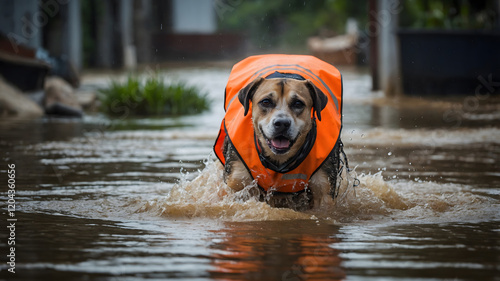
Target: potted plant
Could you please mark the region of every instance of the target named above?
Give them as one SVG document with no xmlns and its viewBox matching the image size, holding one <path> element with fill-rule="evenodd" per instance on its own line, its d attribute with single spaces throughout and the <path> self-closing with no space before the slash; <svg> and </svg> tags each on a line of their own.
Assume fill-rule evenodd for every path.
<svg viewBox="0 0 500 281">
<path fill-rule="evenodd" d="M 492 0 L 470 0 L 440 1 L 436 0 L 412 1 L 404 1 L 404 8 L 400 18 L 400 28 L 398 35 L 400 45 L 401 65 L 404 94 L 421 96 L 442 95 L 467 95 L 474 94 L 479 84 L 490 76 L 492 81 L 500 81 L 500 25 L 498 11 L 500 2 Z"/>
</svg>

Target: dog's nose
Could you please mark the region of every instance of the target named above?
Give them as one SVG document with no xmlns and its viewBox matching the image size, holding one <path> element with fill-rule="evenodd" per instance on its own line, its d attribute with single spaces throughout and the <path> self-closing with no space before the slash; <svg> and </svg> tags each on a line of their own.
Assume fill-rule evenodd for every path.
<svg viewBox="0 0 500 281">
<path fill-rule="evenodd" d="M 275 129 L 275 132 L 278 133 L 285 132 L 291 126 L 291 122 L 289 119 L 279 118 L 281 119 L 276 119 L 273 124 Z"/>
</svg>

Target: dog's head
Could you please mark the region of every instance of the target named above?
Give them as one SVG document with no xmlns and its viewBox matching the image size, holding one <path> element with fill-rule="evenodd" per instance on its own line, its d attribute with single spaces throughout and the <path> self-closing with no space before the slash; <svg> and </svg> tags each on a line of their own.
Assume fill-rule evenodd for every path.
<svg viewBox="0 0 500 281">
<path fill-rule="evenodd" d="M 328 99 L 313 83 L 307 80 L 301 80 L 289 78 L 258 78 L 239 91 L 238 95 L 239 101 L 243 104 L 246 116 L 252 103 L 252 118 L 255 132 L 265 155 L 280 163 L 285 161 L 294 155 L 300 148 L 306 139 L 307 133 L 311 130 L 313 121 L 311 117 L 312 109 L 320 122 L 321 120 L 321 112 L 327 104 Z"/>
</svg>

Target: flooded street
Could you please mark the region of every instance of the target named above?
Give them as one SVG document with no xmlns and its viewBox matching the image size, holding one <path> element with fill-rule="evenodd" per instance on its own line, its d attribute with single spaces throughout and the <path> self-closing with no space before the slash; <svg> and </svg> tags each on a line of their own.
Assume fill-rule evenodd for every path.
<svg viewBox="0 0 500 281">
<path fill-rule="evenodd" d="M 371 92 L 371 79 L 367 72 L 357 69 L 340 69 L 344 79 L 344 110 L 342 138 L 351 168 L 355 168 L 360 185 L 342 194 L 335 203 L 305 212 L 275 208 L 233 192 L 223 183 L 221 169 L 211 150 L 223 116 L 223 93 L 231 67 L 174 68 L 164 73 L 202 88 L 213 101 L 211 110 L 200 115 L 174 118 L 109 118 L 99 114 L 85 117 L 81 120 L 43 119 L 31 121 L 0 119 L 1 192 L 0 280 L 345 280 L 500 280 L 500 96 L 473 95 L 439 100 L 412 98 L 385 98 L 382 93 Z M 9 271 L 8 219 L 8 164 L 15 164 L 16 183 L 15 188 L 15 275 Z M 84 87 L 94 88 L 106 86 L 109 81 L 96 73 L 84 76 Z"/>
</svg>

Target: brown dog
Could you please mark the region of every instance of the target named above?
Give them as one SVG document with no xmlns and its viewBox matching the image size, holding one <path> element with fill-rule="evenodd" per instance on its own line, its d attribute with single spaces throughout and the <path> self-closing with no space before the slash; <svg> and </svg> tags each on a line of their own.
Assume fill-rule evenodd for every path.
<svg viewBox="0 0 500 281">
<path fill-rule="evenodd" d="M 311 118 L 311 111 L 315 111 L 317 116 L 321 121 L 321 112 L 329 100 L 310 80 L 285 78 L 266 78 L 259 77 L 238 92 L 238 98 L 245 110 L 245 116 L 251 108 L 252 120 L 256 140 L 262 151 L 262 161 L 266 161 L 277 167 L 301 153 L 303 147 L 308 145 L 308 136 L 315 125 L 315 120 Z M 280 193 L 265 193 L 260 190 L 261 198 L 276 207 L 289 207 L 295 209 L 302 209 L 320 205 L 327 198 L 334 198 L 338 193 L 338 176 L 343 161 L 340 162 L 342 147 L 339 137 L 337 149 L 333 151 L 309 180 L 306 192 L 286 194 Z M 224 156 L 226 163 L 224 169 L 224 179 L 228 186 L 237 191 L 252 185 L 253 179 L 247 168 L 238 156 L 234 148 L 226 137 L 224 145 Z"/>
</svg>

